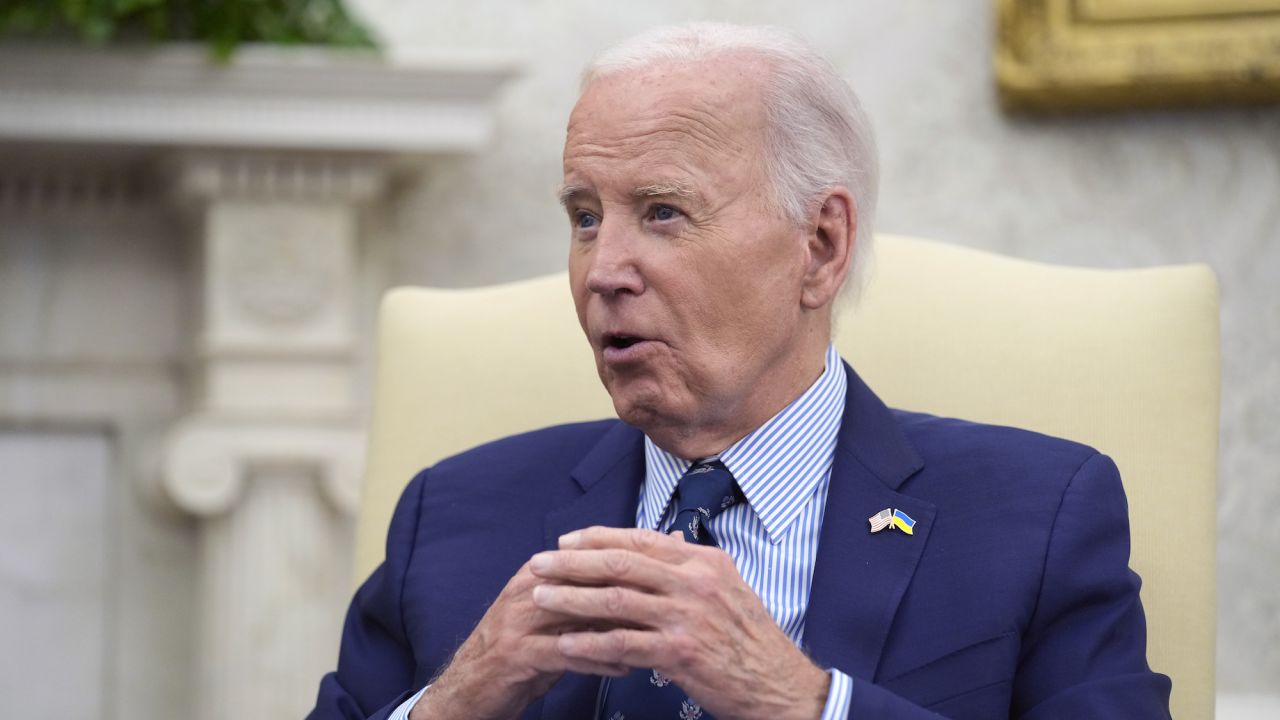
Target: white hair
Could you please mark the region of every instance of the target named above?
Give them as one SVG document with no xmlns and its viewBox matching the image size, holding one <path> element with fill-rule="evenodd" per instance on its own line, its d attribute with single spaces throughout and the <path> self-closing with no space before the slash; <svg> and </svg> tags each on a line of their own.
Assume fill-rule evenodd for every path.
<svg viewBox="0 0 1280 720">
<path fill-rule="evenodd" d="M 753 54 L 768 60 L 769 76 L 765 78 L 764 99 L 767 122 L 765 163 L 771 180 L 773 198 L 787 218 L 803 227 L 826 191 L 838 186 L 847 187 L 853 197 L 856 211 L 856 231 L 851 270 L 841 294 L 854 297 L 860 292 L 871 250 L 878 185 L 878 159 L 871 125 L 855 94 L 833 65 L 791 32 L 773 27 L 754 27 L 720 23 L 695 23 L 656 28 L 630 38 L 602 53 L 583 71 L 582 91 L 596 78 L 620 71 L 637 70 L 665 62 L 691 62 L 736 52 Z"/>
</svg>

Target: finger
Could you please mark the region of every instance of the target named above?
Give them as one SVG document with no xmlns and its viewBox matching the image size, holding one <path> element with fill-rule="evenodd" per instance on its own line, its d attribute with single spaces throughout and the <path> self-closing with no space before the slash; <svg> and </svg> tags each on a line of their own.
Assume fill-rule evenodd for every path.
<svg viewBox="0 0 1280 720">
<path fill-rule="evenodd" d="M 523 634 L 537 634 L 554 635 L 566 632 L 582 631 L 594 627 L 594 624 L 579 617 L 549 610 L 538 605 L 533 598 L 532 587 L 529 592 L 525 592 L 521 597 L 507 600 L 500 616 L 504 618 L 500 626 L 508 631 Z"/>
<path fill-rule="evenodd" d="M 642 592 L 629 588 L 615 586 L 601 587 L 584 587 L 543 585 L 533 591 L 533 600 L 542 610 L 583 619 L 620 623 L 638 627 L 657 627 L 664 619 L 672 616 L 672 601 L 667 598 Z"/>
<path fill-rule="evenodd" d="M 543 609 L 534 602 L 532 594 L 536 587 L 549 584 L 559 584 L 564 581 L 539 577 L 530 570 L 531 562 L 526 562 L 500 593 L 494 604 L 495 607 L 500 605 L 509 607 L 508 616 L 519 619 L 516 623 L 521 627 L 532 632 L 556 634 L 567 631 L 584 629 L 590 626 L 579 618 Z"/>
<path fill-rule="evenodd" d="M 622 664 L 597 662 L 591 659 L 565 655 L 560 651 L 556 636 L 539 636 L 527 637 L 525 645 L 526 660 L 536 672 L 551 674 L 569 671 L 587 674 L 604 675 L 618 677 L 628 674 L 631 668 Z"/>
<path fill-rule="evenodd" d="M 677 562 L 688 556 L 691 545 L 678 536 L 671 536 L 655 531 L 637 528 L 618 528 L 594 526 L 566 534 L 559 538 L 559 547 L 563 550 L 570 550 L 616 548 L 634 551 L 653 558 L 669 562 Z"/>
<path fill-rule="evenodd" d="M 640 553 L 619 548 L 608 548 L 595 550 L 573 550 L 551 551 L 540 553 L 531 558 L 529 565 L 535 575 L 548 580 L 579 584 L 612 585 L 624 585 L 641 589 L 662 592 L 669 590 L 674 582 L 671 564 Z"/>
<path fill-rule="evenodd" d="M 631 667 L 655 667 L 666 664 L 671 660 L 663 650 L 663 640 L 660 633 L 650 630 L 628 629 L 615 629 L 599 633 L 571 633 L 560 635 L 557 640 L 558 651 L 566 657 L 606 665 L 623 665 Z"/>
</svg>

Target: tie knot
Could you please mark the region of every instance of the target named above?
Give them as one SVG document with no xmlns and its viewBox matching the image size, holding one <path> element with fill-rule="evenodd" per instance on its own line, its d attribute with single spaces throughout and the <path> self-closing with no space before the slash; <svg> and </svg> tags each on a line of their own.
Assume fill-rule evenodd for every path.
<svg viewBox="0 0 1280 720">
<path fill-rule="evenodd" d="M 738 501 L 740 494 L 733 476 L 721 461 L 713 461 L 696 463 L 688 469 L 678 482 L 675 495 L 676 513 L 673 528 L 680 528 L 687 541 L 703 544 L 716 544 L 705 528 L 705 524 Z"/>
</svg>

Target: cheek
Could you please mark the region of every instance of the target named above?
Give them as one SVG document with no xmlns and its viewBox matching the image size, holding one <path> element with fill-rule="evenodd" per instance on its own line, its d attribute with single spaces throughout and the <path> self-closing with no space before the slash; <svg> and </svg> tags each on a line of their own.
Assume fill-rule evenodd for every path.
<svg viewBox="0 0 1280 720">
<path fill-rule="evenodd" d="M 755 308 L 769 307 L 775 309 L 798 301 L 803 284 L 808 255 L 802 244 L 789 242 L 787 238 L 779 237 L 770 246 L 762 247 L 751 258 L 743 258 L 742 266 L 738 270 L 749 287 L 748 299 Z"/>
<path fill-rule="evenodd" d="M 754 322 L 767 301 L 767 295 L 773 291 L 764 285 L 757 266 L 724 267 L 708 278 L 699 288 L 700 300 L 694 304 L 696 320 L 707 337 L 732 337 L 740 334 L 743 327 Z"/>
<path fill-rule="evenodd" d="M 570 250 L 567 263 L 568 275 L 571 289 L 575 297 L 579 294 L 579 290 L 585 282 L 586 263 L 582 253 L 575 248 Z"/>
<path fill-rule="evenodd" d="M 707 310 L 699 317 L 704 331 L 728 352 L 729 347 L 750 354 L 762 342 L 781 334 L 788 333 L 795 320 L 801 282 L 801 274 L 791 271 L 796 259 L 774 252 L 765 257 L 738 264 L 725 270 L 714 286 L 707 287 Z"/>
<path fill-rule="evenodd" d="M 579 268 L 571 258 L 569 265 L 569 289 L 580 324 L 586 329 L 586 319 L 587 305 L 590 293 L 586 289 L 585 271 Z"/>
</svg>

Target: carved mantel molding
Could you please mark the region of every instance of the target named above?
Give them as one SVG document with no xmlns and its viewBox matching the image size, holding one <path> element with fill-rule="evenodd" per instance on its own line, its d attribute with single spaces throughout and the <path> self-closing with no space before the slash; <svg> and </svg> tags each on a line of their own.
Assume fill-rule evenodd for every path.
<svg viewBox="0 0 1280 720">
<path fill-rule="evenodd" d="M 216 147 L 383 152 L 396 154 L 475 150 L 486 142 L 493 128 L 492 99 L 515 70 L 507 60 L 474 54 L 422 54 L 400 61 L 361 51 L 253 46 L 241 49 L 229 65 L 211 63 L 203 46 L 179 45 L 103 50 L 89 48 L 19 44 L 0 46 L 0 140 L 176 147 Z"/>
<path fill-rule="evenodd" d="M 362 209 L 386 196 L 393 173 L 429 171 L 432 154 L 474 150 L 486 143 L 493 126 L 492 100 L 513 69 L 508 61 L 474 56 L 417 56 L 410 62 L 339 50 L 247 47 L 228 65 L 211 64 L 204 47 L 182 46 L 122 51 L 15 45 L 0 47 L 0 205 L 49 214 L 69 205 L 176 207 L 189 220 L 194 250 L 185 416 L 165 430 L 155 468 L 139 469 L 139 476 L 159 473 L 159 491 L 168 504 L 199 520 L 201 565 L 195 714 L 209 719 L 302 716 L 323 671 L 332 667 L 342 610 L 350 591 L 350 556 L 364 445 L 355 375 L 360 350 L 355 322 L 361 259 L 359 230 Z"/>
</svg>

